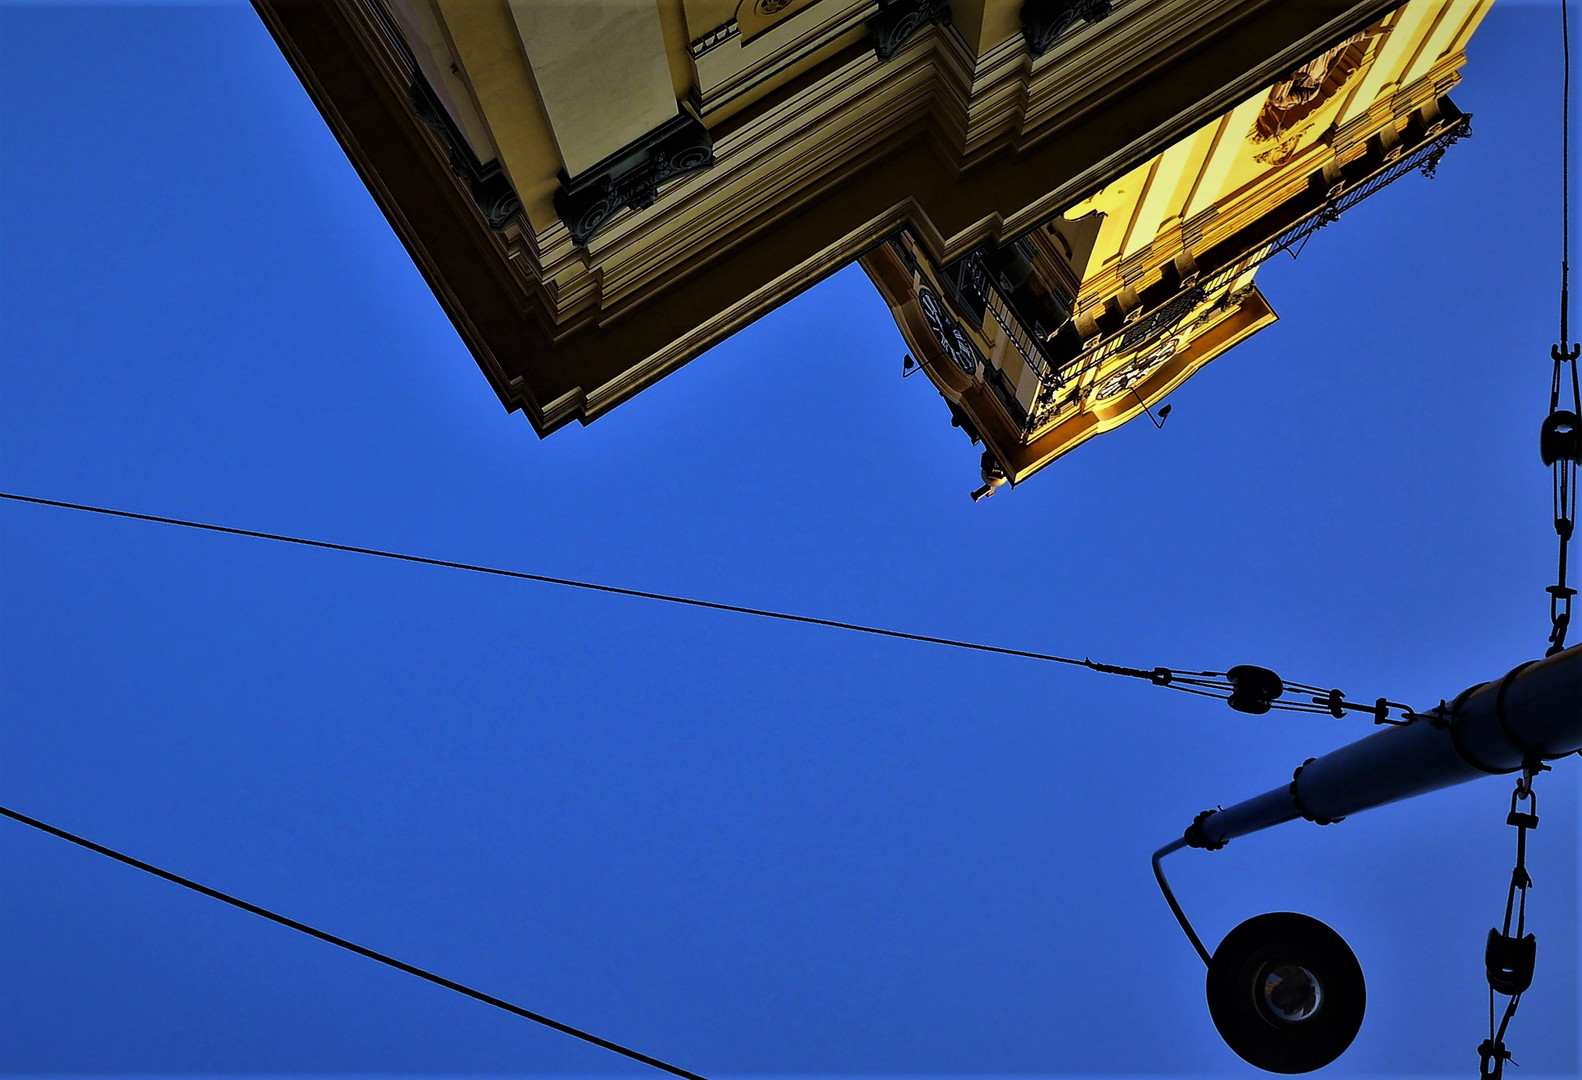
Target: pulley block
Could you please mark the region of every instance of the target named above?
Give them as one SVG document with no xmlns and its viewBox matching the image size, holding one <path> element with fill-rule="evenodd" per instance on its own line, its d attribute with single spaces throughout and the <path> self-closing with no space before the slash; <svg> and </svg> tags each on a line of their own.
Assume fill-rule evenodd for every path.
<svg viewBox="0 0 1582 1080">
<path fill-rule="evenodd" d="M 1536 935 L 1530 934 L 1521 937 L 1503 934 L 1497 929 L 1491 928 L 1488 935 L 1485 953 L 1486 974 L 1490 987 L 1499 994 L 1513 996 L 1523 993 L 1530 987 L 1534 974 L 1536 951 Z"/>
<path fill-rule="evenodd" d="M 1540 453 L 1544 465 L 1553 465 L 1556 461 L 1567 460 L 1582 463 L 1582 425 L 1577 414 L 1568 410 L 1558 409 L 1551 412 L 1543 422 L 1540 435 Z"/>
<path fill-rule="evenodd" d="M 1278 675 L 1271 670 L 1253 665 L 1239 665 L 1229 669 L 1225 676 L 1233 688 L 1227 703 L 1235 710 L 1251 714 L 1263 714 L 1269 711 L 1273 701 L 1283 695 L 1284 687 Z"/>
</svg>

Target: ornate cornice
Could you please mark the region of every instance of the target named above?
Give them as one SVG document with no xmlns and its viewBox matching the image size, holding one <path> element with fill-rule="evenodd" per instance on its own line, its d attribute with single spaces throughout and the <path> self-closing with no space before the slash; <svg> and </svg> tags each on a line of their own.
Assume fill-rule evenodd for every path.
<svg viewBox="0 0 1582 1080">
<path fill-rule="evenodd" d="M 644 209 L 657 201 L 660 182 L 714 165 L 713 141 L 704 125 L 684 109 L 675 118 L 573 179 L 562 177 L 562 188 L 553 196 L 556 211 L 571 233 L 573 243 L 584 245 L 612 214 L 623 208 Z"/>
</svg>

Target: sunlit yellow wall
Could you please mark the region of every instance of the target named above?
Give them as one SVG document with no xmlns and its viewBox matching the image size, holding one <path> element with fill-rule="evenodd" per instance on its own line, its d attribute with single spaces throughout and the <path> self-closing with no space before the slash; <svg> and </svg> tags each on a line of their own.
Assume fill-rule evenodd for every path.
<svg viewBox="0 0 1582 1080">
<path fill-rule="evenodd" d="M 1143 288 L 1183 246 L 1182 236 L 1192 236 L 1201 251 L 1241 228 L 1268 204 L 1279 201 L 1281 184 L 1294 179 L 1304 183 L 1316 160 L 1333 151 L 1343 128 L 1360 126 L 1370 134 L 1398 116 L 1402 104 L 1393 98 L 1400 89 L 1419 83 L 1417 98 L 1430 101 L 1455 81 L 1465 43 L 1494 0 L 1413 0 L 1362 34 L 1349 48 L 1363 55 L 1354 72 L 1297 123 L 1271 137 L 1256 128 L 1270 100 L 1267 91 L 1251 97 L 1235 109 L 1066 211 L 1064 218 L 1077 219 L 1096 211 L 1104 217 L 1090 260 L 1080 271 L 1083 304 L 1101 303 L 1126 287 Z"/>
</svg>

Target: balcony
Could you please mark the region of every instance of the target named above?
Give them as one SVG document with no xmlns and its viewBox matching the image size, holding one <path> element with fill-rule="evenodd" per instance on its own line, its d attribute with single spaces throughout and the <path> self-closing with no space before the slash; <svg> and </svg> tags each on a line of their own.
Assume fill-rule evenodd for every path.
<svg viewBox="0 0 1582 1080">
<path fill-rule="evenodd" d="M 1021 360 L 1020 368 L 1030 373 L 1035 381 L 1031 384 L 1015 370 L 1008 372 L 991 360 L 985 364 L 987 381 L 1009 413 L 1022 425 L 1027 420 L 1030 408 L 1043 397 L 1064 385 L 1061 358 L 1048 342 L 1054 331 L 1069 321 L 1069 310 L 1051 310 L 1020 293 L 996 254 L 979 249 L 942 268 L 939 279 L 962 321 L 988 339 L 1003 337 Z"/>
<path fill-rule="evenodd" d="M 1296 258 L 1312 235 L 1351 208 L 1413 170 L 1431 176 L 1449 146 L 1470 133 L 1470 116 L 1456 112 L 1417 133 L 1417 139 L 1388 148 L 1378 145 L 1341 171 L 1339 180 L 1324 188 L 1315 174 L 1313 193 L 1284 206 L 1249 230 L 1255 240 L 1242 233 L 1200 256 L 1200 275 L 1157 297 L 1148 297 L 1125 324 L 1077 348 L 1065 345 L 1059 312 L 1036 310 L 1013 285 L 993 252 L 976 251 L 941 269 L 940 281 L 962 321 L 987 339 L 1002 335 L 1033 379 L 1023 378 L 1013 365 L 984 364 L 986 381 L 1027 442 L 1061 418 L 1082 410 L 1091 402 L 1140 384 L 1169 357 L 1158 345 L 1172 335 L 1188 332 L 1236 302 L 1260 265 L 1281 251 Z M 1152 347 L 1157 355 L 1143 356 L 1118 375 L 1117 366 L 1126 355 L 1145 353 Z"/>
</svg>

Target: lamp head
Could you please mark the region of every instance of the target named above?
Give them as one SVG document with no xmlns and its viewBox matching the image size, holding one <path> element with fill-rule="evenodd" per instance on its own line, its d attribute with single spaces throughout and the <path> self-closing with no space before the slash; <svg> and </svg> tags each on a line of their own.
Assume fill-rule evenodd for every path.
<svg viewBox="0 0 1582 1080">
<path fill-rule="evenodd" d="M 1214 952 L 1207 978 L 1208 1006 L 1217 1029 L 1234 1053 L 1258 1068 L 1278 1073 L 1305 1073 L 1328 1065 L 1349 1047 L 1360 1028 L 1365 1008 L 1365 986 L 1362 971 L 1352 951 L 1337 933 L 1316 919 L 1296 913 L 1269 913 L 1251 918 L 1231 931 Z"/>
</svg>

